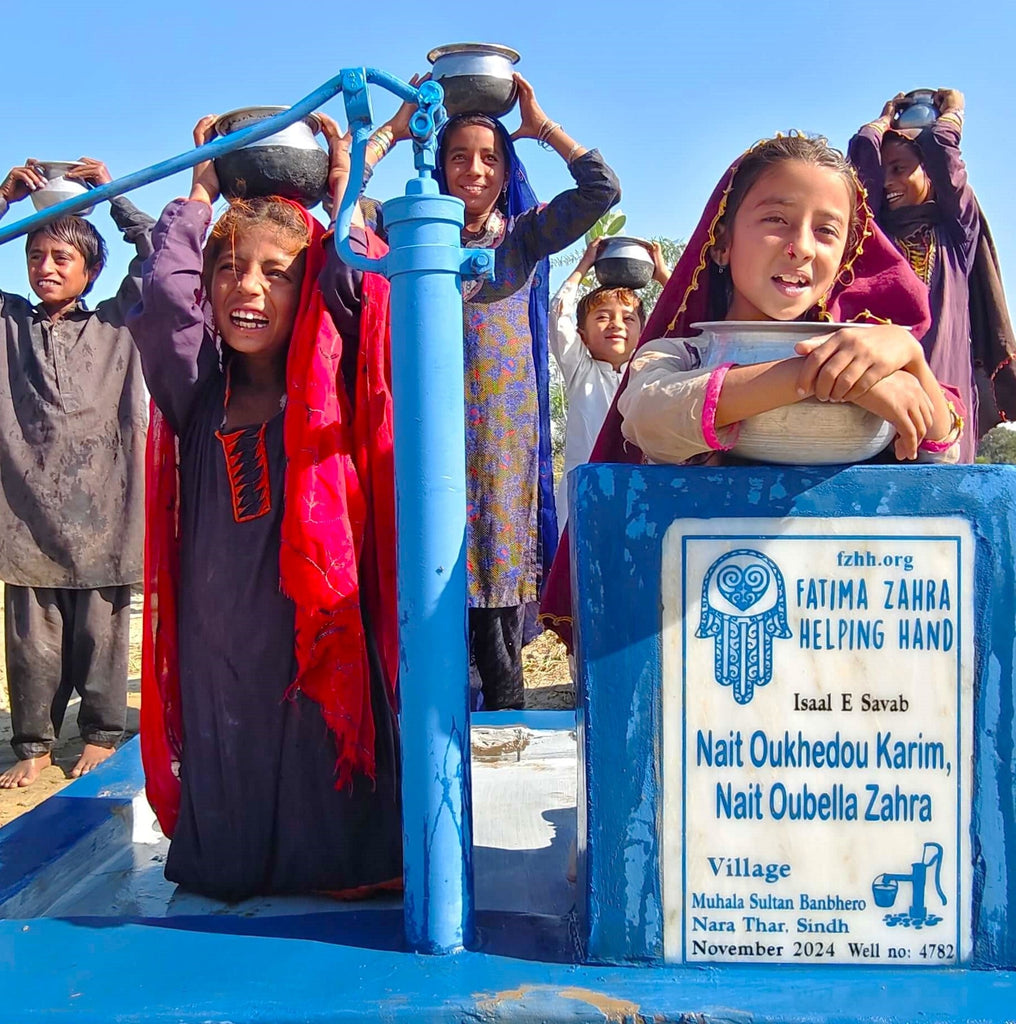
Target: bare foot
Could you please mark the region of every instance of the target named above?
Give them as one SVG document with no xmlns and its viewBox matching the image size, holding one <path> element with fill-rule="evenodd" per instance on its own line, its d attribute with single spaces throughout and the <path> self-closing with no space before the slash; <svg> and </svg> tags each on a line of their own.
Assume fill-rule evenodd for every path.
<svg viewBox="0 0 1016 1024">
<path fill-rule="evenodd" d="M 75 766 L 70 773 L 70 777 L 77 778 L 88 773 L 110 757 L 114 753 L 114 749 L 100 746 L 90 743 L 86 743 L 82 753 Z"/>
<path fill-rule="evenodd" d="M 53 764 L 49 752 L 45 754 L 20 760 L 0 776 L 0 788 L 5 789 L 23 788 L 32 784 L 43 770 Z"/>
</svg>

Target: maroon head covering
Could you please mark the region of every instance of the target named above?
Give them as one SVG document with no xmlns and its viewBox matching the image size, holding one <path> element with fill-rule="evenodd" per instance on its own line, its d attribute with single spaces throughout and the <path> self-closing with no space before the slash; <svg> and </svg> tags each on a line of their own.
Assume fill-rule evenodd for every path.
<svg viewBox="0 0 1016 1024">
<path fill-rule="evenodd" d="M 927 289 L 875 222 L 867 202 L 867 193 L 855 176 L 858 230 L 853 250 L 845 253 L 844 263 L 831 291 L 804 319 L 844 322 L 889 322 L 907 326 L 920 339 L 932 322 Z M 692 337 L 691 323 L 720 318 L 714 313 L 720 300 L 716 293 L 722 279 L 717 275 L 711 255 L 741 161 L 769 140 L 763 140 L 741 155 L 725 172 L 712 195 L 641 335 L 639 346 L 662 337 Z M 559 635 L 572 650 L 572 627 L 569 544 L 563 535 L 542 598 L 540 620 Z M 622 436 L 618 399 L 628 384 L 627 373 L 601 428 L 590 462 L 643 463 L 643 452 Z"/>
</svg>

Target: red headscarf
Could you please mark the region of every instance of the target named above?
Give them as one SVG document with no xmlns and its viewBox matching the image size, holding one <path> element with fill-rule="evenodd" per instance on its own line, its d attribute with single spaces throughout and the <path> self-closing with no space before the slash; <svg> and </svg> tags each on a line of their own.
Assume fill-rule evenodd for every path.
<svg viewBox="0 0 1016 1024">
<path fill-rule="evenodd" d="M 388 697 L 394 708 L 398 659 L 395 564 L 395 515 L 387 280 L 375 274 L 363 275 L 361 324 L 356 366 L 356 393 L 351 402 L 340 375 L 343 340 L 326 309 L 317 281 L 325 260 L 324 228 L 306 210 L 294 203 L 305 219 L 311 239 L 287 361 L 287 399 L 283 438 L 287 459 L 280 553 L 281 590 L 294 600 L 297 674 L 292 686 L 317 702 L 337 744 L 337 787 L 349 783 L 356 772 L 373 777 L 375 763 L 369 670 L 361 598 L 378 644 Z M 146 462 L 145 617 L 143 641 L 141 739 L 147 795 L 167 836 L 173 833 L 179 808 L 180 786 L 177 768 L 182 748 L 177 623 L 179 548 L 178 518 L 179 504 L 176 438 L 153 404 Z M 368 230 L 368 256 L 380 256 L 386 247 Z"/>
<path fill-rule="evenodd" d="M 874 222 L 865 191 L 857 179 L 857 216 L 861 231 L 854 253 L 848 253 L 827 301 L 811 310 L 808 319 L 842 322 L 857 321 L 891 322 L 911 327 L 919 339 L 932 322 L 927 290 L 900 254 Z M 740 162 L 763 143 L 758 143 L 732 163 L 713 191 L 704 212 L 640 336 L 639 346 L 662 337 L 693 337 L 692 323 L 709 320 L 710 300 L 709 285 L 715 276 L 709 273 L 711 253 Z M 569 648 L 573 647 L 569 544 L 563 535 L 542 599 L 540 621 L 559 634 Z M 611 406 L 590 457 L 591 462 L 641 463 L 644 459 L 642 451 L 622 437 L 618 400 L 627 385 L 627 373 Z"/>
</svg>

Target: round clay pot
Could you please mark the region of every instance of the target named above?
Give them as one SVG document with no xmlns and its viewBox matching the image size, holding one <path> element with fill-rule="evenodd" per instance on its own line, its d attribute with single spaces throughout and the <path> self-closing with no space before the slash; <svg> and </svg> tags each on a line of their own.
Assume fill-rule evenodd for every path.
<svg viewBox="0 0 1016 1024">
<path fill-rule="evenodd" d="M 77 161 L 38 161 L 36 166 L 48 182 L 46 187 L 31 193 L 31 200 L 36 210 L 41 211 L 66 200 L 80 195 L 88 191 L 87 187 L 79 182 L 64 177 L 67 171 L 79 165 Z M 86 216 L 92 212 L 94 207 L 90 206 L 77 212 L 77 216 Z"/>
<path fill-rule="evenodd" d="M 743 420 L 732 452 L 742 457 L 768 463 L 803 465 L 846 464 L 868 460 L 883 451 L 895 436 L 896 431 L 890 423 L 852 403 L 831 403 L 809 398 L 795 404 L 771 410 Z M 702 367 L 712 368 L 725 363 L 748 365 L 795 357 L 795 344 L 807 338 L 824 337 L 844 326 L 863 327 L 871 325 L 772 321 L 721 321 L 692 324 L 703 333 L 689 343 L 700 351 Z"/>
<path fill-rule="evenodd" d="M 456 43 L 435 48 L 428 53 L 428 59 L 433 65 L 432 78 L 440 83 L 444 90 L 444 106 L 449 116 L 464 113 L 481 113 L 493 117 L 499 117 L 509 112 L 516 102 L 517 92 L 513 76 L 513 67 L 521 57 L 518 52 L 508 47 L 496 44 L 474 43 Z"/>
<path fill-rule="evenodd" d="M 329 163 L 329 154 L 318 145 L 315 136 L 321 124 L 313 114 L 265 138 L 217 158 L 214 163 L 223 194 L 229 199 L 271 195 L 277 195 L 297 201 L 306 207 L 314 206 L 322 198 L 327 186 Z M 242 129 L 289 108 L 283 107 L 246 107 L 221 115 L 215 123 L 216 134 L 223 136 Z"/>
<path fill-rule="evenodd" d="M 637 290 L 646 286 L 653 277 L 654 265 L 649 249 L 650 243 L 643 239 L 627 236 L 614 236 L 609 238 L 602 244 L 594 266 L 597 279 L 601 286 L 626 288 Z"/>
</svg>

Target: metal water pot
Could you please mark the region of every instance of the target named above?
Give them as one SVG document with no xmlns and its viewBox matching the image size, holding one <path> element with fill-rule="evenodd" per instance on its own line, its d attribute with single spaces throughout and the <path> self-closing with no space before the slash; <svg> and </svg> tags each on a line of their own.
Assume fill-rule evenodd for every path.
<svg viewBox="0 0 1016 1024">
<path fill-rule="evenodd" d="M 321 126 L 319 119 L 313 114 L 269 136 L 218 158 L 214 162 L 222 193 L 229 199 L 271 195 L 277 195 L 294 200 L 310 208 L 323 197 L 327 184 L 329 165 L 329 154 L 320 147 L 315 137 Z M 280 106 L 242 107 L 222 115 L 215 122 L 216 134 L 223 136 L 250 126 L 288 108 Z"/>
<path fill-rule="evenodd" d="M 935 123 L 938 117 L 938 111 L 935 105 L 935 91 L 928 89 L 918 89 L 907 93 L 904 99 L 897 103 L 897 108 L 892 121 L 892 127 L 902 129 L 922 128 Z"/>
<path fill-rule="evenodd" d="M 433 66 L 432 78 L 441 84 L 445 92 L 444 105 L 449 116 L 464 113 L 481 113 L 493 117 L 499 117 L 509 112 L 516 102 L 517 92 L 513 76 L 514 66 L 520 59 L 520 54 L 507 46 L 483 43 L 456 43 L 437 47 L 428 53 L 427 58 Z"/>
<path fill-rule="evenodd" d="M 31 192 L 31 200 L 36 210 L 41 211 L 64 201 L 78 196 L 88 191 L 88 187 L 78 181 L 64 177 L 67 172 L 78 165 L 78 161 L 39 161 L 35 165 L 39 171 L 47 180 L 47 187 Z M 86 216 L 92 212 L 95 207 L 88 207 L 79 211 L 77 216 Z"/>
<path fill-rule="evenodd" d="M 766 463 L 805 465 L 844 464 L 865 461 L 882 452 L 894 438 L 896 431 L 890 423 L 852 403 L 821 402 L 813 397 L 793 404 L 769 410 L 743 420 L 732 452 L 742 457 Z M 688 343 L 699 351 L 703 368 L 712 368 L 727 363 L 750 365 L 795 357 L 795 344 L 805 339 L 828 335 L 842 327 L 864 327 L 872 325 L 784 321 L 719 321 L 692 324 L 703 333 Z"/>
<path fill-rule="evenodd" d="M 600 248 L 594 266 L 597 279 L 603 287 L 622 287 L 636 290 L 645 287 L 653 277 L 654 264 L 650 251 L 650 243 L 646 240 L 630 236 L 615 236 L 605 239 Z"/>
</svg>

